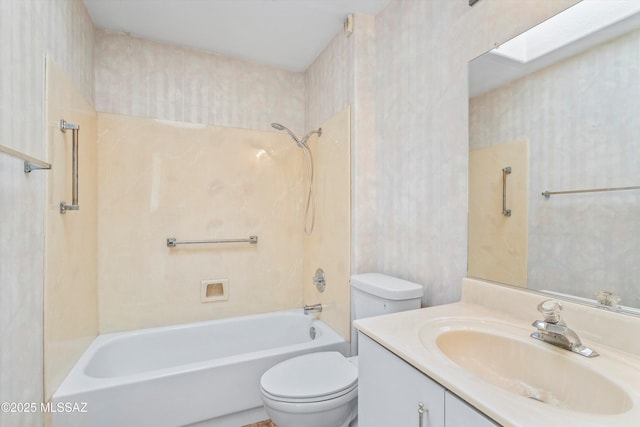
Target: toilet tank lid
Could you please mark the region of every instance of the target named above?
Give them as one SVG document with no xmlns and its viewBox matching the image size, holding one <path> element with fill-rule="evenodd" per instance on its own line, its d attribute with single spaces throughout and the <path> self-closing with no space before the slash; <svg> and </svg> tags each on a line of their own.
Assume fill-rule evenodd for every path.
<svg viewBox="0 0 640 427">
<path fill-rule="evenodd" d="M 423 294 L 423 286 L 412 282 L 378 273 L 365 273 L 351 276 L 350 283 L 352 287 L 376 296 L 392 300 L 406 300 L 416 298 L 421 298 Z"/>
</svg>

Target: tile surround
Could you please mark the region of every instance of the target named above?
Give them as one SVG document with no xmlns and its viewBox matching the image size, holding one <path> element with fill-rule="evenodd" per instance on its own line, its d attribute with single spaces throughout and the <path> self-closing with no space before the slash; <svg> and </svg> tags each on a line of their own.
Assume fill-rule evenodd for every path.
<svg viewBox="0 0 640 427">
<path fill-rule="evenodd" d="M 45 173 L 46 191 L 44 278 L 44 398 L 49 399 L 72 367 L 98 333 L 97 270 L 97 155 L 96 132 L 97 120 L 95 110 L 81 95 L 73 83 L 57 66 L 52 60 L 47 59 L 47 149 L 49 161 L 54 165 L 51 170 Z M 60 214 L 59 205 L 62 200 L 71 203 L 72 147 L 72 131 L 63 132 L 59 131 L 59 122 L 62 118 L 81 127 L 78 133 L 78 187 L 79 210 Z"/>
<path fill-rule="evenodd" d="M 522 287 L 527 287 L 528 200 L 528 142 L 524 140 L 505 143 L 469 151 L 469 197 L 468 274 L 472 277 L 479 277 L 496 282 L 507 283 Z M 510 210 L 509 217 L 502 213 L 503 195 L 506 208 Z M 509 166 L 512 170 L 503 180 L 502 169 Z"/>
<path fill-rule="evenodd" d="M 328 275 L 329 290 L 319 298 L 329 307 L 321 317 L 345 338 L 349 337 L 349 115 L 347 109 L 323 124 L 323 136 L 309 139 L 315 162 L 316 229 L 311 236 L 303 236 L 302 222 L 306 192 L 301 152 L 287 134 L 218 127 L 203 127 L 137 117 L 99 113 L 99 258 L 100 329 L 101 333 L 301 307 L 305 303 L 317 303 L 316 289 L 308 285 L 315 269 L 321 266 Z M 168 249 L 164 243 L 167 237 L 174 236 L 180 239 L 227 238 L 241 237 L 250 233 L 259 235 L 258 245 L 182 247 Z M 200 303 L 199 296 L 201 280 L 228 278 L 230 299 L 224 302 Z"/>
<path fill-rule="evenodd" d="M 349 285 L 350 269 L 350 172 L 350 109 L 348 107 L 322 124 L 322 137 L 310 137 L 309 144 L 314 156 L 315 166 L 314 186 L 316 211 L 315 216 L 315 231 L 309 236 L 304 235 L 303 272 L 301 283 L 305 304 L 323 303 L 323 311 L 318 317 L 348 341 L 350 334 L 350 289 Z M 326 276 L 327 283 L 324 292 L 320 293 L 311 282 L 317 268 L 322 268 Z"/>
<path fill-rule="evenodd" d="M 300 151 L 287 134 L 225 127 L 199 126 L 126 115 L 98 113 L 98 181 L 98 260 L 100 333 L 197 321 L 302 307 L 302 229 L 303 171 Z M 258 244 L 198 245 L 167 248 L 166 239 L 173 236 L 179 239 L 240 238 L 258 235 Z M 201 280 L 229 278 L 229 301 L 200 303 Z"/>
</svg>

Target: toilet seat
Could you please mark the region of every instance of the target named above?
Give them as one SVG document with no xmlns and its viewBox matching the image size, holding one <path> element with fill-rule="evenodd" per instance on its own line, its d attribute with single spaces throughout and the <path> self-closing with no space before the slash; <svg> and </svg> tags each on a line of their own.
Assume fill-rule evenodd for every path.
<svg viewBox="0 0 640 427">
<path fill-rule="evenodd" d="M 302 403 L 320 402 L 338 398 L 357 389 L 358 372 L 357 367 L 339 352 L 332 351 L 307 354 L 283 361 L 270 369 L 262 376 L 260 383 L 263 394 L 270 399 L 283 402 Z"/>
</svg>

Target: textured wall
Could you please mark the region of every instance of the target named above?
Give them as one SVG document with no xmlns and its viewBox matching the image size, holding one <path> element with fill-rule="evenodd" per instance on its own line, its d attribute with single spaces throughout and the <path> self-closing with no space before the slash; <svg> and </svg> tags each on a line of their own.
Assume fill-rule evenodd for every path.
<svg viewBox="0 0 640 427">
<path fill-rule="evenodd" d="M 306 127 L 311 128 L 317 127 L 335 114 L 341 111 L 352 101 L 353 85 L 353 49 L 352 44 L 353 38 L 349 38 L 341 31 L 336 35 L 308 69 L 305 73 L 305 81 L 307 96 L 305 107 L 306 111 Z"/>
<path fill-rule="evenodd" d="M 45 159 L 44 88 L 44 57 L 47 52 L 73 80 L 87 100 L 93 100 L 93 26 L 81 0 L 1 0 L 0 5 L 0 94 L 0 113 L 4 119 L 0 132 L 0 144 Z M 0 154 L 0 205 L 6 207 L 0 213 L 0 332 L 0 401 L 39 402 L 43 399 L 43 328 L 43 265 L 44 181 L 46 172 L 22 173 L 22 161 Z M 0 415 L 0 425 L 23 426 L 38 426 L 42 424 L 41 414 L 4 414 Z"/>
<path fill-rule="evenodd" d="M 529 214 L 529 287 L 536 289 L 544 289 L 591 298 L 597 289 L 606 289 L 622 295 L 624 305 L 640 306 L 636 279 L 640 273 L 640 240 L 627 237 L 640 234 L 640 197 L 637 192 L 601 193 L 578 195 L 557 195 L 545 200 L 541 192 L 613 187 L 635 186 L 640 180 L 638 164 L 640 145 L 637 141 L 640 127 L 636 114 L 640 109 L 640 30 L 629 34 L 479 96 L 471 101 L 470 140 L 473 147 L 485 146 L 524 137 L 530 139 Z"/>
<path fill-rule="evenodd" d="M 50 55 L 63 71 L 70 76 L 82 95 L 93 103 L 94 84 L 93 61 L 93 25 L 81 0 L 1 0 L 0 5 L 0 38 L 2 45 L 0 52 L 0 62 L 2 69 L 0 76 L 0 111 L 5 119 L 0 131 L 2 144 L 38 157 L 45 156 L 43 139 L 44 99 L 44 54 Z"/>
<path fill-rule="evenodd" d="M 206 124 L 269 131 L 271 122 L 279 122 L 299 133 L 303 133 L 305 106 L 304 74 L 231 58 L 215 54 L 152 41 L 98 29 L 96 33 L 96 111 Z"/>
<path fill-rule="evenodd" d="M 572 0 L 482 1 L 470 8 L 467 0 L 395 0 L 374 18 L 356 14 L 353 35 L 348 38 L 339 32 L 306 73 L 307 100 L 306 105 L 306 127 L 313 128 L 349 103 L 352 107 L 352 272 L 359 273 L 375 270 L 421 283 L 427 287 L 423 303 L 430 305 L 454 301 L 459 297 L 461 278 L 466 275 L 468 122 L 467 62 L 492 47 L 494 43 L 504 41 L 576 2 Z"/>
<path fill-rule="evenodd" d="M 376 16 L 376 99 L 377 193 L 377 269 L 381 272 L 402 277 L 426 286 L 423 303 L 429 305 L 451 302 L 459 298 L 461 278 L 466 275 L 467 227 L 468 109 L 467 62 L 484 51 L 572 4 L 576 0 L 481 1 L 471 8 L 466 0 L 441 1 L 437 0 L 396 0 Z"/>
<path fill-rule="evenodd" d="M 357 14 L 354 18 L 354 32 L 348 37 L 342 30 L 336 35 L 305 73 L 307 95 L 306 104 L 306 125 L 308 129 L 314 128 L 342 110 L 347 106 L 351 106 L 351 245 L 351 273 L 363 273 L 375 270 L 376 248 L 376 161 L 375 138 L 375 17 Z"/>
</svg>

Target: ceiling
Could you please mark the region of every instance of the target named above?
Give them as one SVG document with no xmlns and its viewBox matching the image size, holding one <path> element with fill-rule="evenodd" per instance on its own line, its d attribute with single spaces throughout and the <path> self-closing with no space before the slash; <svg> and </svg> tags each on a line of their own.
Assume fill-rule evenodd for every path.
<svg viewBox="0 0 640 427">
<path fill-rule="evenodd" d="M 298 71 L 306 70 L 332 39 L 341 29 L 348 14 L 355 13 L 374 15 L 387 5 L 390 0 L 84 0 L 94 24 L 99 28 L 128 33 L 135 36 L 210 51 L 229 56 Z"/>
</svg>

